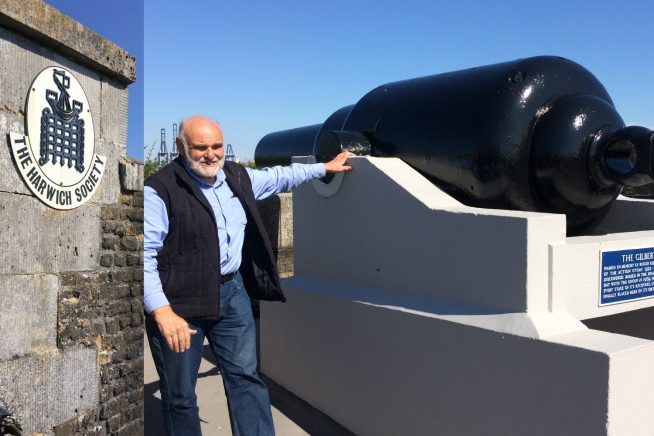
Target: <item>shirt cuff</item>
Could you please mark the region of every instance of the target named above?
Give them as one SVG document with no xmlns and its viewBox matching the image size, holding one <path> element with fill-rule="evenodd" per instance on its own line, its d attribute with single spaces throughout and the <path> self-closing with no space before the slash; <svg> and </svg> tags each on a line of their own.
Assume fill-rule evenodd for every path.
<svg viewBox="0 0 654 436">
<path fill-rule="evenodd" d="M 312 176 L 312 178 L 321 178 L 325 177 L 326 173 L 326 169 L 324 164 L 322 163 L 317 163 L 315 164 L 310 164 L 310 172 Z"/>
<path fill-rule="evenodd" d="M 144 307 L 147 313 L 150 313 L 156 309 L 160 307 L 165 306 L 170 304 L 165 295 L 162 291 L 160 292 L 156 292 L 145 295 L 144 300 Z"/>
</svg>

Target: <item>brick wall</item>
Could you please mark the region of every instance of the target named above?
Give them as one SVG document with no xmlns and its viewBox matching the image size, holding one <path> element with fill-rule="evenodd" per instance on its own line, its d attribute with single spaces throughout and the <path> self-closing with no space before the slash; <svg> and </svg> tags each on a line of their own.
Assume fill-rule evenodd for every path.
<svg viewBox="0 0 654 436">
<path fill-rule="evenodd" d="M 56 427 L 54 431 L 56 436 L 75 434 L 102 435 L 143 435 L 143 205 L 143 192 L 126 190 L 123 182 L 119 204 L 101 207 L 101 231 L 102 249 L 97 270 L 62 274 L 58 303 L 57 343 L 60 348 L 75 346 L 97 347 L 100 373 L 99 402 L 98 407 Z"/>
</svg>

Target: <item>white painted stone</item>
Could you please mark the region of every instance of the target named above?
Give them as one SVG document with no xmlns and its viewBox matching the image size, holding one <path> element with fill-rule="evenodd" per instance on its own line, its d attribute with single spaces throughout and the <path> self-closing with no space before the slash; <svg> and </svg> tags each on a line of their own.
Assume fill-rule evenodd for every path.
<svg viewBox="0 0 654 436">
<path fill-rule="evenodd" d="M 360 299 L 336 296 L 322 288 L 296 288 L 294 278 L 284 281 L 288 303 L 261 303 L 261 366 L 264 373 L 283 386 L 355 433 L 361 435 L 509 435 L 649 435 L 642 429 L 653 428 L 654 416 L 648 408 L 654 399 L 651 377 L 653 342 L 584 329 L 541 340 L 450 321 L 446 317 L 366 304 Z M 609 391 L 618 387 L 617 381 L 630 379 L 620 399 L 638 403 L 633 407 L 609 401 Z M 644 384 L 636 389 L 634 373 L 618 361 L 625 355 L 632 364 L 635 358 L 643 362 L 636 374 L 645 378 Z M 607 420 L 612 423 L 611 432 L 607 432 Z"/>
<path fill-rule="evenodd" d="M 98 401 L 99 372 L 97 364 L 97 349 L 70 348 L 63 351 L 55 350 L 6 361 L 0 363 L 0 398 L 16 416 L 26 435 L 48 430 L 52 427 L 78 416 L 86 411 L 94 408 Z"/>
<path fill-rule="evenodd" d="M 0 332 L 2 332 L 2 341 L 0 341 L 0 361 L 18 357 L 30 353 L 56 348 L 57 317 L 58 281 L 56 275 L 44 274 L 37 275 L 0 275 Z"/>
<path fill-rule="evenodd" d="M 600 306 L 600 281 L 601 267 L 600 252 L 605 251 L 613 251 L 646 247 L 654 247 L 654 231 L 645 231 L 613 234 L 601 236 L 592 236 L 568 238 L 564 243 L 553 244 L 551 248 L 552 262 L 552 298 L 554 310 L 565 310 L 580 320 L 616 314 L 648 307 L 654 307 L 654 298 L 624 302 L 612 305 Z"/>
<path fill-rule="evenodd" d="M 609 365 L 609 372 L 610 376 L 609 383 L 609 406 L 608 435 L 650 435 L 654 433 L 654 413 L 652 413 L 652 392 L 654 392 L 654 376 L 652 376 L 652 368 L 654 368 L 654 342 L 650 341 L 648 345 L 638 346 L 620 352 L 612 353 Z"/>
<path fill-rule="evenodd" d="M 97 268 L 100 249 L 100 207 L 89 203 L 80 208 L 69 211 L 59 211 L 48 207 L 32 196 L 4 193 L 0 192 L 0 274 L 53 273 L 63 271 L 85 271 Z"/>
<path fill-rule="evenodd" d="M 654 298 L 627 302 L 600 307 L 600 252 L 650 247 L 654 247 L 654 200 L 619 197 L 595 231 L 596 235 L 589 236 L 571 237 L 562 242 L 555 243 L 550 246 L 551 272 L 551 290 L 552 310 L 566 310 L 578 319 L 595 318 L 654 306 Z"/>
<path fill-rule="evenodd" d="M 353 171 L 344 175 L 341 186 L 328 198 L 307 184 L 294 192 L 295 276 L 282 282 L 288 303 L 263 303 L 261 309 L 261 368 L 265 374 L 357 434 L 363 435 L 430 434 L 477 435 L 651 435 L 654 422 L 651 405 L 654 401 L 654 341 L 590 329 L 579 321 L 582 314 L 600 316 L 578 298 L 594 287 L 590 275 L 597 279 L 598 249 L 646 248 L 654 236 L 651 231 L 565 238 L 565 216 L 558 215 L 470 208 L 457 203 L 398 159 L 351 158 Z M 642 306 L 630 303 L 629 311 Z"/>
<path fill-rule="evenodd" d="M 501 312 L 543 311 L 548 309 L 548 246 L 544 241 L 564 240 L 565 233 L 565 217 L 559 215 L 473 208 L 462 205 L 436 187 L 398 158 L 350 158 L 354 170 L 346 174 L 338 194 L 328 198 L 319 197 L 309 183 L 294 190 L 294 225 L 295 241 L 313 241 L 295 244 L 295 274 L 347 284 L 351 286 L 385 290 L 402 289 L 404 294 L 430 297 L 491 308 Z"/>
</svg>

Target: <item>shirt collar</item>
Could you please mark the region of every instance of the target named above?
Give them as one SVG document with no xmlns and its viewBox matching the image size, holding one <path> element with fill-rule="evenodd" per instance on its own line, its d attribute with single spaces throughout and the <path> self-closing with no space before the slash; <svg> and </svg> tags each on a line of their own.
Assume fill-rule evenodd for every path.
<svg viewBox="0 0 654 436">
<path fill-rule="evenodd" d="M 224 182 L 226 177 L 223 168 L 219 170 L 216 175 L 216 180 L 212 185 L 206 182 L 200 178 L 189 168 L 185 158 L 183 156 L 181 160 L 183 165 L 183 166 L 187 173 L 202 187 L 218 187 Z"/>
</svg>

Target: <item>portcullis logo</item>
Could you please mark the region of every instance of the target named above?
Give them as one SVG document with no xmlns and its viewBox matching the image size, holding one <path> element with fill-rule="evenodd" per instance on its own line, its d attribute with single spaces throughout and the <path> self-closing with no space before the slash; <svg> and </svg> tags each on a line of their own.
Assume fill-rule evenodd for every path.
<svg viewBox="0 0 654 436">
<path fill-rule="evenodd" d="M 42 71 L 33 82 L 28 95 L 26 107 L 26 135 L 10 133 L 11 148 L 17 166 L 23 178 L 30 189 L 38 198 L 51 207 L 58 209 L 72 209 L 80 206 L 90 199 L 98 188 L 105 168 L 106 159 L 94 153 L 95 137 L 92 116 L 87 98 L 80 84 L 70 72 L 60 67 L 49 67 Z"/>
</svg>

